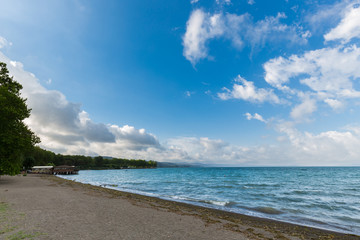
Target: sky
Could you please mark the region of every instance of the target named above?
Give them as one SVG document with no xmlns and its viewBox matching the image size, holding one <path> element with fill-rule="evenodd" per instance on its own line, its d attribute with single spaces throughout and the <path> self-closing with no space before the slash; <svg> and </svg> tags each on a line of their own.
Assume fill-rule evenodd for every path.
<svg viewBox="0 0 360 240">
<path fill-rule="evenodd" d="M 32 0 L 0 0 L 0 61 L 5 62 L 13 78 L 23 85 L 22 95 L 32 110 L 30 118 L 25 121 L 41 140 L 40 147 L 57 153 L 107 156 L 173 162 L 200 163 L 234 166 L 360 166 L 360 1 L 345 0 L 341 1 L 255 0 L 157 0 L 151 1 L 129 0 L 116 1 L 76 0 Z"/>
</svg>

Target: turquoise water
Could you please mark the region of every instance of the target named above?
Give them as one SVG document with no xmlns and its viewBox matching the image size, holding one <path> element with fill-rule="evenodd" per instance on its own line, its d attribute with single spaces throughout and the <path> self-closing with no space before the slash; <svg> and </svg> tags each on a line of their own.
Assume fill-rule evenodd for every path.
<svg viewBox="0 0 360 240">
<path fill-rule="evenodd" d="M 105 187 L 178 201 L 250 215 L 268 218 L 347 233 L 360 234 L 360 167 L 265 167 L 261 168 L 172 168 L 117 170 L 102 170 L 80 171 L 78 175 L 63 176 L 64 178 Z"/>
</svg>

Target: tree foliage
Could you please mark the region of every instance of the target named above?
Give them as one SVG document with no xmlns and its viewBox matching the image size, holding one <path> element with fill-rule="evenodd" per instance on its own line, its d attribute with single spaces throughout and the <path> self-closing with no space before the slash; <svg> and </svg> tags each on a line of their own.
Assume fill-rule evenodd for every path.
<svg viewBox="0 0 360 240">
<path fill-rule="evenodd" d="M 9 72 L 5 63 L 0 62 L 0 175 L 6 174 L 13 175 L 17 174 L 21 169 L 24 157 L 27 152 L 31 151 L 33 146 L 41 140 L 28 128 L 23 121 L 24 119 L 29 117 L 31 109 L 27 109 L 26 100 L 20 96 L 20 90 L 22 89 L 22 85 L 9 76 Z"/>
<path fill-rule="evenodd" d="M 139 168 L 153 168 L 157 167 L 157 162 L 150 160 L 151 161 L 142 160 L 111 158 L 104 157 L 100 156 L 94 157 L 79 155 L 68 155 L 56 154 L 50 151 L 42 149 L 36 146 L 28 156 L 29 157 L 34 159 L 33 165 L 44 165 L 53 164 L 57 166 L 62 165 L 69 165 L 78 167 L 80 170 L 99 169 L 116 169 Z"/>
</svg>

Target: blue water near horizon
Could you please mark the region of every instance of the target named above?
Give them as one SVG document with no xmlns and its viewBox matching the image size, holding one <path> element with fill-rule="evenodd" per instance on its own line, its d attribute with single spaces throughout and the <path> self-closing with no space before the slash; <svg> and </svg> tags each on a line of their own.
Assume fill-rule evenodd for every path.
<svg viewBox="0 0 360 240">
<path fill-rule="evenodd" d="M 203 206 L 254 216 L 262 217 L 309 226 L 341 232 L 360 235 L 360 167 L 256 167 L 222 168 L 168 168 L 146 169 L 110 170 L 92 170 L 80 171 L 78 175 L 64 175 L 60 177 L 79 182 L 130 192 Z"/>
</svg>

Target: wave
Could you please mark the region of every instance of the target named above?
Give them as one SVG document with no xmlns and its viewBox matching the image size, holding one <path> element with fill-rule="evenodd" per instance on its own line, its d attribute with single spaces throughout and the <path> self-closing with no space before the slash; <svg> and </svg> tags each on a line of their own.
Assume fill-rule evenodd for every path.
<svg viewBox="0 0 360 240">
<path fill-rule="evenodd" d="M 206 204 L 214 205 L 223 207 L 227 207 L 232 206 L 237 203 L 223 201 L 211 200 L 207 200 L 197 199 L 188 197 L 172 196 L 168 196 L 172 199 L 189 202 L 201 203 Z"/>
</svg>

